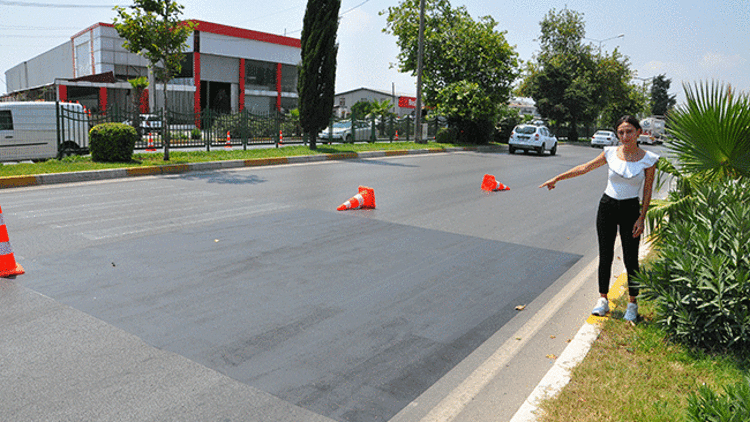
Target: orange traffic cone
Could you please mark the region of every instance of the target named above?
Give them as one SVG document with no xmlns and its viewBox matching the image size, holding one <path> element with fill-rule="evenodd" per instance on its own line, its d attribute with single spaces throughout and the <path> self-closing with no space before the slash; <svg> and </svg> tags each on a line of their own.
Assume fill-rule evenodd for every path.
<svg viewBox="0 0 750 422">
<path fill-rule="evenodd" d="M 338 211 L 341 211 L 349 209 L 370 208 L 375 208 L 375 204 L 374 189 L 367 187 L 359 186 L 359 193 L 348 200 L 337 208 Z"/>
<path fill-rule="evenodd" d="M 226 140 L 225 149 L 231 149 L 232 147 L 231 142 L 230 131 L 227 131 L 227 136 Z"/>
<path fill-rule="evenodd" d="M 395 140 L 398 140 L 399 139 L 398 130 L 396 130 L 395 133 Z"/>
<path fill-rule="evenodd" d="M 0 277 L 7 277 L 22 274 L 26 273 L 25 272 L 22 266 L 16 262 L 12 250 L 7 231 L 3 218 L 1 207 L 0 209 Z"/>
<path fill-rule="evenodd" d="M 282 130 L 280 130 L 279 137 L 279 144 L 283 144 L 283 134 Z"/>
<path fill-rule="evenodd" d="M 496 181 L 495 177 L 493 175 L 485 174 L 483 178 L 483 183 L 482 181 L 481 189 L 487 191 L 498 191 L 509 190 L 511 189 L 500 182 Z"/>
<path fill-rule="evenodd" d="M 148 143 L 146 151 L 152 152 L 156 151 L 156 149 L 154 145 L 153 138 L 151 133 L 149 133 L 148 136 Z"/>
</svg>

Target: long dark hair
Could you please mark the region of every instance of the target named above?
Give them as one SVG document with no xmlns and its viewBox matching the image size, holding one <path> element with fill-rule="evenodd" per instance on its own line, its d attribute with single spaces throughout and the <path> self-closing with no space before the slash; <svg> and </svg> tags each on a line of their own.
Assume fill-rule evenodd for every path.
<svg viewBox="0 0 750 422">
<path fill-rule="evenodd" d="M 620 125 L 624 123 L 628 123 L 632 125 L 636 130 L 642 130 L 639 120 L 631 115 L 624 115 L 617 121 L 614 128 L 616 133 Z"/>
</svg>

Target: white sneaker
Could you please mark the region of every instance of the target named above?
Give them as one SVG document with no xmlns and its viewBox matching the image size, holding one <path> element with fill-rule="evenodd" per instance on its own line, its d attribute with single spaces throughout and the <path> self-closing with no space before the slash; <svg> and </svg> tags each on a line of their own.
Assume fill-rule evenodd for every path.
<svg viewBox="0 0 750 422">
<path fill-rule="evenodd" d="M 600 297 L 597 302 L 596 305 L 592 311 L 592 315 L 602 316 L 602 317 L 606 315 L 609 311 L 609 307 L 608 300 L 607 298 Z"/>
<path fill-rule="evenodd" d="M 630 302 L 627 306 L 627 308 L 625 314 L 623 318 L 627 321 L 632 322 L 636 322 L 638 317 L 638 305 L 635 303 Z"/>
</svg>

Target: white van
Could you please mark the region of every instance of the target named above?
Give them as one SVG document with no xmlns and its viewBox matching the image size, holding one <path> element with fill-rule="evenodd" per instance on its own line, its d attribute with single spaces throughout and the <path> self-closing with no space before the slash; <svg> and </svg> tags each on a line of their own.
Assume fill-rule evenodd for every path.
<svg viewBox="0 0 750 422">
<path fill-rule="evenodd" d="M 78 153 L 84 153 L 88 151 L 89 141 L 89 120 L 84 107 L 77 103 L 37 102 L 0 102 L 0 161 L 9 161 L 47 159 Z"/>
</svg>

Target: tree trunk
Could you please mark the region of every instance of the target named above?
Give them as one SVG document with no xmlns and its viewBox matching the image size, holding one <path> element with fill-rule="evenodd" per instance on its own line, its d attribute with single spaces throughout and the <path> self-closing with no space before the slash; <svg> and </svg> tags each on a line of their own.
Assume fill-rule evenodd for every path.
<svg viewBox="0 0 750 422">
<path fill-rule="evenodd" d="M 310 133 L 310 140 L 309 149 L 312 150 L 316 150 L 317 148 L 316 142 L 317 134 L 315 133 Z"/>
<path fill-rule="evenodd" d="M 569 124 L 568 137 L 568 141 L 571 142 L 576 142 L 578 141 L 577 122 L 572 120 Z"/>
</svg>

